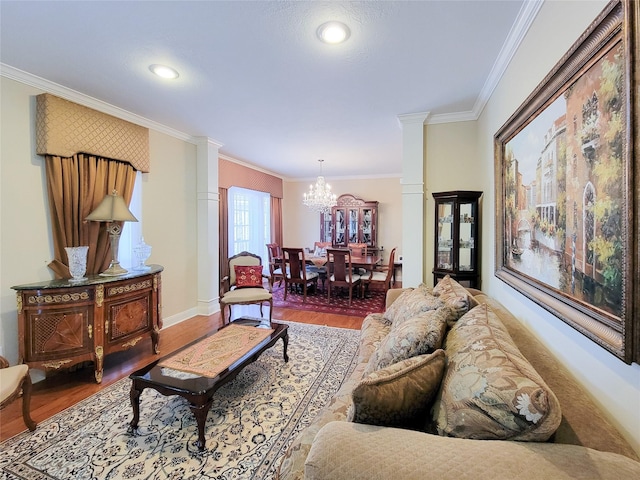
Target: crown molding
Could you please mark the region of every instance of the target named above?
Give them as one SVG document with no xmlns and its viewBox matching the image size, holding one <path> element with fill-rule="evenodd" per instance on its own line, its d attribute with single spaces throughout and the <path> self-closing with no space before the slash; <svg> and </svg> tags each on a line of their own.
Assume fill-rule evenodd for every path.
<svg viewBox="0 0 640 480">
<path fill-rule="evenodd" d="M 59 97 L 130 122 L 168 135 L 175 138 L 194 144 L 199 143 L 199 138 L 177 130 L 128 111 L 58 84 L 0 62 L 0 76 L 8 78 L 39 89 L 46 93 L 50 93 Z M 219 142 L 212 139 L 208 140 L 217 145 L 223 145 Z"/>
<path fill-rule="evenodd" d="M 448 123 L 478 120 L 490 98 L 501 79 L 536 17 L 545 0 L 525 0 L 519 13 L 499 54 L 471 111 L 442 114 L 437 114 L 432 116 L 427 123 L 432 124 Z"/>
<path fill-rule="evenodd" d="M 486 81 L 477 99 L 473 109 L 477 119 L 481 114 L 502 77 L 518 49 L 536 17 L 545 0 L 527 0 L 523 5 L 498 56 Z"/>
</svg>

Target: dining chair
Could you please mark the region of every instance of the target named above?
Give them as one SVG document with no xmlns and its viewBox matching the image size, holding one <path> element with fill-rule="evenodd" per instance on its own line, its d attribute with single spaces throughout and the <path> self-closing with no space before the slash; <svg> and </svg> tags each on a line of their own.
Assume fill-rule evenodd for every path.
<svg viewBox="0 0 640 480">
<path fill-rule="evenodd" d="M 36 424 L 32 419 L 30 415 L 30 404 L 32 387 L 32 383 L 29 372 L 29 368 L 26 364 L 22 364 L 11 366 L 6 358 L 0 356 L 0 409 L 3 409 L 16 399 L 22 392 L 22 412 L 24 423 L 30 431 L 36 430 Z"/>
<path fill-rule="evenodd" d="M 353 256 L 362 257 L 366 257 L 368 253 L 368 243 L 348 243 L 348 247 L 351 252 Z M 367 269 L 359 268 L 355 272 L 362 276 L 366 275 L 368 273 Z"/>
<path fill-rule="evenodd" d="M 284 277 L 285 287 L 284 300 L 286 301 L 288 291 L 291 286 L 296 287 L 300 285 L 303 291 L 303 303 L 306 303 L 307 295 L 307 288 L 312 285 L 317 293 L 319 273 L 307 270 L 306 261 L 303 248 L 283 248 L 283 265 L 285 273 Z"/>
<path fill-rule="evenodd" d="M 394 269 L 396 247 L 391 250 L 388 265 L 371 271 L 369 277 L 364 279 L 363 280 L 365 288 L 368 292 L 370 285 L 381 285 L 385 293 L 391 288 L 391 281 Z"/>
<path fill-rule="evenodd" d="M 280 281 L 279 282 L 278 286 L 281 286 L 284 279 L 284 274 L 282 268 L 282 250 L 280 246 L 276 243 L 271 243 L 266 245 L 268 252 L 268 257 L 270 278 L 269 279 L 271 289 L 273 289 L 273 286 L 276 281 Z"/>
<path fill-rule="evenodd" d="M 328 283 L 328 291 L 327 302 L 330 303 L 332 288 L 339 287 L 343 287 L 349 289 L 349 298 L 348 305 L 351 305 L 354 288 L 358 289 L 361 285 L 361 276 L 353 271 L 351 261 L 351 251 L 348 249 L 327 249 L 328 263 L 331 274 Z"/>
<path fill-rule="evenodd" d="M 263 269 L 261 256 L 244 251 L 229 258 L 229 274 L 221 279 L 220 302 L 223 325 L 226 324 L 225 308 L 229 305 L 229 324 L 231 320 L 231 305 L 241 305 L 260 304 L 260 316 L 263 317 L 263 303 L 269 302 L 269 318 L 270 324 L 272 319 L 273 303 L 271 288 L 265 289 L 263 283 L 263 278 L 268 278 Z"/>
</svg>

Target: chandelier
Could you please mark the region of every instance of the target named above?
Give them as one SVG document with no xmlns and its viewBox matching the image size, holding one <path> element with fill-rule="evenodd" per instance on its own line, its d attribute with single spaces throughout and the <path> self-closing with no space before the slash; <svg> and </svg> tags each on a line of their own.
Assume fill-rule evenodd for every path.
<svg viewBox="0 0 640 480">
<path fill-rule="evenodd" d="M 324 177 L 322 174 L 322 163 L 324 160 L 320 159 L 320 174 L 317 178 L 315 185 L 310 185 L 309 192 L 304 194 L 303 204 L 310 208 L 321 213 L 329 213 L 332 207 L 337 204 L 336 195 L 332 193 L 330 185 L 326 184 Z"/>
</svg>

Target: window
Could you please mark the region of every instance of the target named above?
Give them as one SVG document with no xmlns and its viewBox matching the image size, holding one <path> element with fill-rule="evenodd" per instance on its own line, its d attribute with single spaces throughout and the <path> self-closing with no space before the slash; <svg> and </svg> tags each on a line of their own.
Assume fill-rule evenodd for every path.
<svg viewBox="0 0 640 480">
<path fill-rule="evenodd" d="M 118 255 L 118 259 L 121 265 L 125 268 L 130 269 L 134 267 L 136 263 L 133 253 L 134 247 L 139 244 L 143 235 L 142 230 L 142 173 L 137 170 L 131 201 L 129 206 L 129 210 L 138 220 L 138 222 L 124 222 L 119 244 Z"/>
<path fill-rule="evenodd" d="M 231 187 L 228 191 L 229 257 L 243 251 L 247 251 L 259 255 L 262 259 L 263 266 L 268 264 L 268 256 L 266 245 L 271 240 L 270 223 L 270 194 L 238 187 Z"/>
</svg>

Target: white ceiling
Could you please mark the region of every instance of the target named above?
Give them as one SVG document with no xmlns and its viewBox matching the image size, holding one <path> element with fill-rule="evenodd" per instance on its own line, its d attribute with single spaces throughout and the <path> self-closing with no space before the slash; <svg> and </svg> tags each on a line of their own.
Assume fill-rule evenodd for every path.
<svg viewBox="0 0 640 480">
<path fill-rule="evenodd" d="M 205 136 L 221 144 L 220 153 L 290 179 L 315 177 L 321 169 L 316 159 L 323 158 L 325 177 L 400 175 L 401 171 L 402 138 L 398 115 L 429 111 L 430 123 L 476 118 L 538 9 L 541 2 L 523 0 L 326 2 L 322 1 L 0 1 L 0 59 L 3 76 L 42 85 L 54 94 L 125 117 L 132 116 L 148 126 L 161 126 L 179 136 Z M 351 37 L 342 45 L 326 45 L 317 40 L 316 27 L 329 20 L 340 20 L 351 27 Z M 149 73 L 148 66 L 155 63 L 171 65 L 181 73 L 178 80 L 163 80 Z"/>
</svg>

